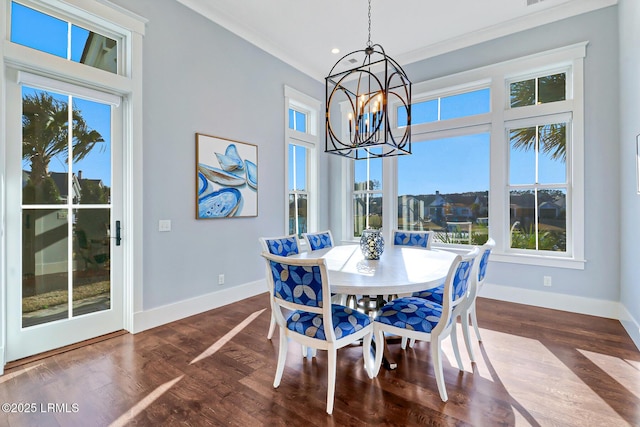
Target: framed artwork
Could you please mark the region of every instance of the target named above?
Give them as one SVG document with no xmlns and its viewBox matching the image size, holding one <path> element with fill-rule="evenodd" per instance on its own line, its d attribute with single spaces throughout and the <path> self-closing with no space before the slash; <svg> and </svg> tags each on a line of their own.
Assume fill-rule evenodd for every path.
<svg viewBox="0 0 640 427">
<path fill-rule="evenodd" d="M 244 143 L 227 139 L 196 133 L 196 219 L 209 219 L 239 217 L 257 217 L 257 201 L 258 181 L 257 176 L 258 154 L 257 145 Z"/>
</svg>

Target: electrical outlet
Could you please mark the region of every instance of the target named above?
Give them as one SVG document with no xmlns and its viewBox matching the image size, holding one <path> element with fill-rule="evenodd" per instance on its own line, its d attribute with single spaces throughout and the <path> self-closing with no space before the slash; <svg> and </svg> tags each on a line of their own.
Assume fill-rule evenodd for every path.
<svg viewBox="0 0 640 427">
<path fill-rule="evenodd" d="M 552 280 L 551 276 L 544 276 L 543 279 L 543 285 L 546 287 L 551 287 L 552 285 Z"/>
<path fill-rule="evenodd" d="M 220 285 L 224 284 L 224 280 L 225 280 L 224 274 L 219 274 L 218 279 L 218 284 Z"/>
<path fill-rule="evenodd" d="M 158 231 L 163 232 L 167 232 L 171 231 L 171 220 L 159 220 L 158 227 Z"/>
</svg>

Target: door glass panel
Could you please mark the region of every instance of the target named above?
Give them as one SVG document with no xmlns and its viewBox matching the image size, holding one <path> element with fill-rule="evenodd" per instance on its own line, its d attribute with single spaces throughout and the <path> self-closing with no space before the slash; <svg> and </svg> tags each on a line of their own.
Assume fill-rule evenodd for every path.
<svg viewBox="0 0 640 427">
<path fill-rule="evenodd" d="M 111 174 L 111 106 L 74 97 L 73 101 L 75 118 L 78 128 L 92 129 L 84 135 L 75 137 L 73 147 L 73 163 L 72 168 L 74 175 L 73 185 L 79 185 L 79 198 L 77 202 L 81 204 L 107 204 L 110 200 Z"/>
<path fill-rule="evenodd" d="M 22 227 L 22 328 L 61 319 L 68 318 L 68 209 L 25 209 L 22 214 L 23 218 Z"/>
<path fill-rule="evenodd" d="M 111 308 L 110 240 L 111 207 L 110 203 L 111 171 L 111 107 L 108 105 L 23 86 L 22 171 L 23 178 L 22 251 L 23 302 L 22 311 L 22 326 L 27 327 Z M 69 299 L 69 289 L 74 292 Z M 49 205 L 60 206 L 53 209 Z"/>
<path fill-rule="evenodd" d="M 110 309 L 110 232 L 109 228 L 110 220 L 110 209 L 74 209 L 73 244 L 73 317 L 92 312 Z"/>
<path fill-rule="evenodd" d="M 22 146 L 23 200 L 23 204 L 56 204 L 65 203 L 69 195 L 67 174 L 68 170 L 67 162 L 68 152 L 68 97 L 57 93 L 35 89 L 24 86 L 22 90 L 23 104 L 23 142 Z"/>
</svg>

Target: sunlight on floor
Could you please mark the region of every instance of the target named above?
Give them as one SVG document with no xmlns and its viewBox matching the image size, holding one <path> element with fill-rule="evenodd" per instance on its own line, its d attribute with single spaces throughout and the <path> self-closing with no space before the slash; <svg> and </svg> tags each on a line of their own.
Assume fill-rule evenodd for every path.
<svg viewBox="0 0 640 427">
<path fill-rule="evenodd" d="M 206 350 L 190 362 L 190 365 L 195 363 L 205 358 L 210 356 L 216 352 L 236 335 L 244 329 L 248 325 L 257 317 L 267 309 L 263 309 L 252 314 L 234 328 L 213 344 Z"/>
<path fill-rule="evenodd" d="M 598 394 L 584 381 L 590 380 L 590 372 L 583 367 L 579 350 L 568 352 L 564 349 L 555 353 L 552 348 L 537 340 L 516 335 L 486 330 L 482 330 L 483 340 L 482 351 L 476 354 L 479 375 L 488 380 L 501 384 L 512 401 L 514 412 L 521 421 L 518 425 L 531 425 L 532 419 L 543 425 L 554 424 L 557 420 L 548 417 L 549 413 L 566 413 L 570 425 L 627 425 L 626 421 Z M 525 368 L 532 363 L 545 366 L 539 373 Z M 616 375 L 629 375 L 630 369 L 624 370 L 620 365 Z M 611 360 L 607 360 L 605 372 L 609 372 Z M 634 372 L 636 383 L 639 373 Z M 583 418 L 586 413 L 590 414 L 588 419 Z M 601 360 L 595 364 L 603 364 Z M 560 381 L 552 381 L 555 377 Z M 539 397 L 548 396 L 544 400 Z M 588 376 L 583 380 L 582 376 Z M 502 378 L 508 379 L 503 382 Z M 624 382 L 633 381 L 629 379 Z"/>
<path fill-rule="evenodd" d="M 161 385 L 135 405 L 128 411 L 120 416 L 117 420 L 110 424 L 110 427 L 114 427 L 125 426 L 130 422 L 141 412 L 154 402 L 158 398 L 184 377 L 183 375 L 162 385 Z"/>
<path fill-rule="evenodd" d="M 42 363 L 36 365 L 24 368 L 17 371 L 6 374 L 0 377 L 0 384 L 14 378 L 42 365 L 44 364 Z"/>
<path fill-rule="evenodd" d="M 640 362 L 626 360 L 603 354 L 582 350 L 577 350 L 610 376 L 616 382 L 639 399 L 640 399 Z"/>
</svg>

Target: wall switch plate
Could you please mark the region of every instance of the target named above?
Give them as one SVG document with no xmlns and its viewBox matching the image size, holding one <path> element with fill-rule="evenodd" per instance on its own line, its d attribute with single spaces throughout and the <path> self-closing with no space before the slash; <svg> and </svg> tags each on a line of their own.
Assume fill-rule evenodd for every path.
<svg viewBox="0 0 640 427">
<path fill-rule="evenodd" d="M 162 232 L 166 232 L 171 231 L 171 220 L 159 220 L 158 227 L 158 231 Z"/>
<path fill-rule="evenodd" d="M 218 279 L 218 284 L 220 285 L 224 284 L 224 280 L 225 280 L 224 274 L 219 274 Z"/>
<path fill-rule="evenodd" d="M 546 287 L 551 287 L 552 285 L 552 280 L 551 276 L 544 276 L 543 279 L 543 285 Z"/>
</svg>

